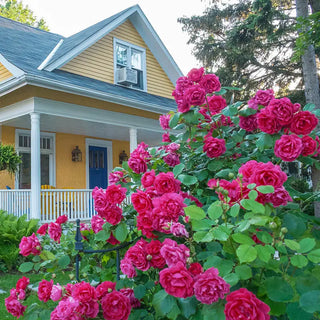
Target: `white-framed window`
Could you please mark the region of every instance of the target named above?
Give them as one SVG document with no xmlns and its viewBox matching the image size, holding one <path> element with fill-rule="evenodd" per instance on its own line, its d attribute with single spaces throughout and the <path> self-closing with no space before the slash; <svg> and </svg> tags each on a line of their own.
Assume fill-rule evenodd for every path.
<svg viewBox="0 0 320 320">
<path fill-rule="evenodd" d="M 15 187 L 19 189 L 31 189 L 31 132 L 28 130 L 24 130 L 16 129 L 16 149 L 17 153 L 21 156 L 22 162 L 19 166 L 19 169 L 15 179 Z M 55 186 L 55 133 L 40 133 L 40 148 L 41 180 L 41 185 L 48 185 Z"/>
<path fill-rule="evenodd" d="M 114 77 L 114 84 L 124 85 L 131 88 L 146 91 L 147 88 L 146 83 L 146 52 L 145 48 L 140 47 L 116 38 L 114 38 L 114 68 L 115 72 Z M 129 70 L 129 73 L 119 71 L 122 69 L 126 69 Z M 131 80 L 136 76 L 136 81 Z M 127 74 L 128 81 L 125 81 Z M 121 78 L 119 76 L 121 72 Z"/>
</svg>

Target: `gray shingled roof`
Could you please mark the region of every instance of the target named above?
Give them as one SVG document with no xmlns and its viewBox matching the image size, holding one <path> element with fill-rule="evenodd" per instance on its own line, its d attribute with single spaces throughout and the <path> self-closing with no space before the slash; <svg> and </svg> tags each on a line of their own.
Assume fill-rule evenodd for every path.
<svg viewBox="0 0 320 320">
<path fill-rule="evenodd" d="M 0 53 L 11 63 L 25 72 L 26 76 L 30 76 L 41 79 L 51 80 L 67 86 L 73 85 L 82 88 L 95 90 L 100 92 L 134 100 L 138 102 L 157 105 L 163 108 L 164 113 L 165 111 L 177 109 L 174 100 L 150 94 L 140 91 L 96 80 L 86 77 L 59 70 L 50 71 L 38 70 L 39 66 L 62 38 L 65 44 L 60 47 L 55 56 L 55 59 L 67 52 L 74 46 L 80 43 L 121 15 L 129 8 L 82 31 L 66 39 L 63 36 L 31 27 L 9 19 L 0 16 Z"/>
</svg>

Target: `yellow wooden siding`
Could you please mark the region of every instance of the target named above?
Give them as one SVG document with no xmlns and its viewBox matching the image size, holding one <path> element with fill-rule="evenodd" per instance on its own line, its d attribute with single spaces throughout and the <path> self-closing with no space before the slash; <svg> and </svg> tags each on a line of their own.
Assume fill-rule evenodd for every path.
<svg viewBox="0 0 320 320">
<path fill-rule="evenodd" d="M 0 82 L 1 82 L 12 77 L 13 76 L 11 72 L 9 70 L 5 68 L 3 64 L 0 63 Z"/>
<path fill-rule="evenodd" d="M 2 126 L 0 130 L 2 130 L 1 137 L 2 135 L 2 143 L 5 144 L 15 145 L 15 128 L 7 126 Z M 14 189 L 14 185 L 15 177 L 5 171 L 0 171 L 0 189 L 5 189 L 7 185 L 8 186 L 13 189 Z M 1 209 L 1 203 L 0 205 L 0 211 Z"/>
<path fill-rule="evenodd" d="M 143 40 L 130 21 L 128 20 L 121 25 L 70 61 L 60 69 L 62 70 L 88 77 L 103 81 L 110 83 L 114 83 L 114 68 L 113 45 L 113 39 L 116 38 L 144 48 L 146 49 L 147 86 L 147 92 L 153 94 L 171 98 L 174 87 L 172 83 L 155 58 Z"/>
</svg>

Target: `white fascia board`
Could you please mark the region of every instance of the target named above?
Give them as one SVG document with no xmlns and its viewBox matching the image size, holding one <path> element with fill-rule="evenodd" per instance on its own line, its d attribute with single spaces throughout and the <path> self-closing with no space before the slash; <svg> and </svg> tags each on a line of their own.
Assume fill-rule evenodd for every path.
<svg viewBox="0 0 320 320">
<path fill-rule="evenodd" d="M 37 76 L 27 75 L 27 84 L 34 85 L 46 88 L 65 92 L 88 97 L 101 100 L 110 102 L 138 109 L 157 113 L 162 114 L 169 111 L 174 111 L 170 108 L 165 108 L 161 106 L 144 102 L 139 101 L 116 95 L 82 87 L 69 84 Z"/>
<path fill-rule="evenodd" d="M 34 98 L 35 101 L 34 106 L 34 112 L 55 116 L 92 122 L 106 124 L 106 125 L 110 124 L 123 127 L 131 127 L 133 126 L 138 129 L 142 129 L 161 133 L 163 132 L 157 120 L 140 117 L 101 109 L 97 109 L 89 107 L 57 101 L 41 98 Z"/>
<path fill-rule="evenodd" d="M 52 71 L 59 68 L 77 56 L 86 49 L 93 45 L 95 43 L 116 28 L 121 24 L 131 15 L 137 10 L 136 6 L 132 7 L 132 8 L 100 30 L 96 33 L 82 42 L 77 46 L 55 61 L 51 65 L 50 63 L 43 69 L 47 71 Z"/>
<path fill-rule="evenodd" d="M 13 76 L 17 78 L 22 76 L 23 74 L 24 76 L 24 72 L 20 69 L 11 63 L 1 54 L 0 55 L 0 63 L 4 65 L 4 67 L 10 71 L 13 75 Z"/>
<path fill-rule="evenodd" d="M 34 108 L 35 104 L 34 98 L 29 98 L 29 99 L 21 101 L 18 102 L 0 109 L 0 123 L 14 119 L 32 113 L 30 112 L 34 112 Z"/>
<path fill-rule="evenodd" d="M 168 76 L 171 81 L 175 86 L 176 80 L 184 74 L 182 72 L 159 37 L 147 18 L 139 7 L 136 13 L 131 16 L 130 20 L 141 36 L 161 66 Z"/>
<path fill-rule="evenodd" d="M 49 54 L 45 59 L 39 66 L 37 69 L 39 70 L 43 70 L 45 67 L 49 62 L 52 58 L 56 52 L 62 44 L 64 40 L 62 39 L 61 39 Z"/>
<path fill-rule="evenodd" d="M 7 80 L 0 83 L 0 97 L 5 95 L 20 88 L 21 87 L 27 85 L 26 80 L 24 75 L 18 78 L 13 77 Z M 2 106 L 1 103 L 1 98 L 0 101 L 0 107 Z"/>
</svg>

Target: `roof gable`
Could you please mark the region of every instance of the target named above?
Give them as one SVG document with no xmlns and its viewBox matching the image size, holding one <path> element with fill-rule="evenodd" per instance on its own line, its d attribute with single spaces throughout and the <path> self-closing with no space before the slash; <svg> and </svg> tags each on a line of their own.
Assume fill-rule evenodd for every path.
<svg viewBox="0 0 320 320">
<path fill-rule="evenodd" d="M 120 25 L 129 19 L 157 60 L 162 68 L 166 73 L 173 84 L 175 84 L 177 78 L 183 74 L 160 39 L 139 6 L 137 5 L 125 10 L 88 28 L 66 39 L 43 68 L 44 70 L 51 71 L 60 68 L 82 52 L 91 46 Z"/>
</svg>

